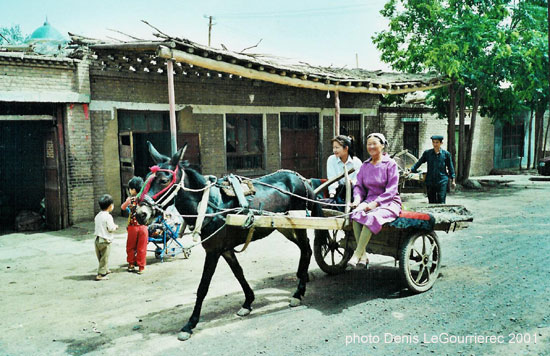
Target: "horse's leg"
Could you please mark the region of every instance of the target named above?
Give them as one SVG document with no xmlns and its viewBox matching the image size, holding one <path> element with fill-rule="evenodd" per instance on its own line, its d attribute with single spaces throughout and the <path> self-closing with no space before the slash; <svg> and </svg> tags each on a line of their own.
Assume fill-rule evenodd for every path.
<svg viewBox="0 0 550 356">
<path fill-rule="evenodd" d="M 251 305 L 255 298 L 253 291 L 246 280 L 241 267 L 237 259 L 234 251 L 230 250 L 223 253 L 222 255 L 228 264 L 241 286 L 245 295 L 245 301 L 242 306 L 242 307 L 237 313 L 238 316 L 245 316 L 251 313 Z"/>
<path fill-rule="evenodd" d="M 178 339 L 182 341 L 189 339 L 192 333 L 192 329 L 195 328 L 199 320 L 202 304 L 207 294 L 212 277 L 214 273 L 221 254 L 218 252 L 208 252 L 207 251 L 201 279 L 198 289 L 196 302 L 191 316 L 188 322 L 183 327 L 178 335 Z"/>
<path fill-rule="evenodd" d="M 290 306 L 292 307 L 300 305 L 302 297 L 305 295 L 306 287 L 306 283 L 309 281 L 308 270 L 311 258 L 312 252 L 306 230 L 280 230 L 281 233 L 300 248 L 301 253 L 297 272 L 298 284 L 297 289 L 290 301 Z"/>
</svg>

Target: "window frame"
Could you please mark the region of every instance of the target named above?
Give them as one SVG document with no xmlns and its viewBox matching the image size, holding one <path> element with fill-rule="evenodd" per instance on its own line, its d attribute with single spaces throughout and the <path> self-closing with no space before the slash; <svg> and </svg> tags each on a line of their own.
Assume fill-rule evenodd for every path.
<svg viewBox="0 0 550 356">
<path fill-rule="evenodd" d="M 225 148 L 226 160 L 226 171 L 233 172 L 241 172 L 239 173 L 265 171 L 266 163 L 266 155 L 267 145 L 266 138 L 267 134 L 266 129 L 266 119 L 264 114 L 248 113 L 232 113 L 225 114 L 224 125 Z M 246 148 L 244 151 L 242 145 L 236 144 L 237 140 L 235 135 L 235 151 L 229 152 L 230 136 L 230 129 L 240 133 L 246 125 L 245 133 L 246 131 Z M 248 158 L 255 158 L 259 161 L 259 165 L 254 165 L 247 167 L 246 164 L 240 165 L 234 163 L 230 163 L 231 159 L 236 160 L 240 159 L 245 160 Z M 259 151 L 253 151 L 252 145 L 254 145 L 254 130 L 258 136 L 256 145 Z M 259 120 L 259 127 L 253 128 L 252 120 Z M 228 126 L 232 120 L 235 124 L 235 128 L 231 129 Z"/>
</svg>

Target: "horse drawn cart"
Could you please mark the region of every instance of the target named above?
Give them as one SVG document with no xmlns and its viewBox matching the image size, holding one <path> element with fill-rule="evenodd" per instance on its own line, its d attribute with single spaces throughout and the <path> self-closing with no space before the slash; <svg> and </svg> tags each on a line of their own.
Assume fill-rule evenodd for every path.
<svg viewBox="0 0 550 356">
<path fill-rule="evenodd" d="M 380 233 L 373 235 L 367 247 L 367 252 L 392 257 L 399 262 L 399 273 L 411 292 L 420 293 L 430 289 L 438 278 L 442 257 L 441 245 L 436 231 L 448 231 L 466 227 L 468 222 L 473 221 L 473 216 L 465 207 L 458 205 L 432 205 L 407 206 L 408 211 L 403 211 L 398 219 L 385 225 Z M 323 209 L 324 217 L 309 217 L 299 212 L 292 212 L 282 215 L 254 216 L 252 226 L 260 228 L 299 229 L 313 229 L 315 234 L 313 250 L 315 259 L 319 267 L 326 273 L 331 275 L 343 273 L 356 247 L 356 243 L 349 218 L 349 204 L 347 204 L 344 212 L 332 209 Z M 227 225 L 236 226 L 250 225 L 249 217 L 245 215 L 229 214 L 226 221 Z M 316 195 L 330 184 L 342 178 L 343 174 L 324 183 L 315 190 Z M 351 185 L 347 179 L 348 191 L 345 202 L 350 203 Z"/>
</svg>

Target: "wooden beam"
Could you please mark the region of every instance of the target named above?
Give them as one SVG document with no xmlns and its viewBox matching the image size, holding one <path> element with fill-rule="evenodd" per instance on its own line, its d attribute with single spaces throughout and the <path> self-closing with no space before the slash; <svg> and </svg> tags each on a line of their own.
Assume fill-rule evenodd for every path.
<svg viewBox="0 0 550 356">
<path fill-rule="evenodd" d="M 255 216 L 253 226 L 257 228 L 277 228 L 300 229 L 332 230 L 340 230 L 345 228 L 345 219 L 343 218 L 306 217 L 278 216 Z M 247 215 L 228 214 L 226 218 L 226 224 L 232 226 L 242 226 L 247 221 L 248 217 Z"/>
<path fill-rule="evenodd" d="M 260 80 L 289 86 L 320 90 L 325 91 L 335 91 L 355 93 L 394 94 L 405 93 L 420 90 L 427 90 L 449 85 L 450 83 L 423 85 L 417 89 L 413 88 L 403 89 L 384 89 L 380 83 L 377 88 L 371 87 L 356 87 L 344 85 L 339 85 L 339 81 L 334 84 L 327 84 L 320 81 L 315 83 L 311 80 L 297 79 L 295 73 L 290 77 L 252 69 L 252 63 L 248 63 L 246 67 L 229 63 L 222 61 L 218 61 L 187 53 L 182 51 L 160 46 L 157 55 L 162 58 L 169 59 L 190 64 L 204 68 L 217 71 L 240 76 L 255 80 Z"/>
<path fill-rule="evenodd" d="M 54 117 L 50 115 L 0 115 L 0 122 L 5 121 L 55 121 L 55 117 Z"/>
<path fill-rule="evenodd" d="M 94 50 L 108 50 L 131 51 L 157 51 L 161 43 L 157 42 L 147 41 L 141 42 L 131 42 L 127 43 L 107 44 L 100 44 L 90 45 L 90 48 Z M 169 48 L 175 48 L 176 44 L 173 42 L 162 42 L 162 46 Z"/>
</svg>

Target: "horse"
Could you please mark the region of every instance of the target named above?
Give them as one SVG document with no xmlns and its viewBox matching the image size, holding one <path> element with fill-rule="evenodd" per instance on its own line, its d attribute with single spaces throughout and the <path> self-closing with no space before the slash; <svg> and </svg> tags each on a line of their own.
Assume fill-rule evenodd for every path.
<svg viewBox="0 0 550 356">
<path fill-rule="evenodd" d="M 220 187 L 214 177 L 209 179 L 190 167 L 183 159 L 187 145 L 178 150 L 171 158 L 158 152 L 152 144 L 148 142 L 149 153 L 156 165 L 148 176 L 141 201 L 136 212 L 138 221 L 143 224 L 149 224 L 160 212 L 156 207 L 158 201 L 168 205 L 174 203 L 178 211 L 182 214 L 187 225 L 193 226 L 198 222 L 196 217 L 186 217 L 198 214 L 198 206 L 204 191 L 210 185 L 206 214 L 219 214 L 205 217 L 200 233 L 201 243 L 206 253 L 202 274 L 193 311 L 188 321 L 179 332 L 178 339 L 184 341 L 190 338 L 199 320 L 202 305 L 207 293 L 220 256 L 224 258 L 244 292 L 245 300 L 237 315 L 246 317 L 251 311 L 255 296 L 244 275 L 235 253 L 235 247 L 246 242 L 251 228 L 225 225 L 227 210 L 240 208 L 238 200 L 221 193 Z M 252 180 L 256 194 L 248 196 L 250 211 L 257 213 L 263 211 L 282 213 L 292 210 L 309 210 L 312 216 L 322 217 L 323 213 L 320 205 L 315 202 L 313 190 L 303 177 L 292 171 L 283 170 Z M 306 284 L 309 280 L 308 273 L 312 252 L 306 230 L 298 229 L 278 229 L 286 238 L 296 244 L 300 250 L 300 256 L 297 273 L 298 283 L 297 288 L 290 300 L 291 307 L 300 305 L 306 290 Z M 259 240 L 273 233 L 275 228 L 254 228 L 250 242 Z M 166 196 L 176 184 L 181 184 L 183 179 L 183 187 L 174 194 Z"/>
</svg>

